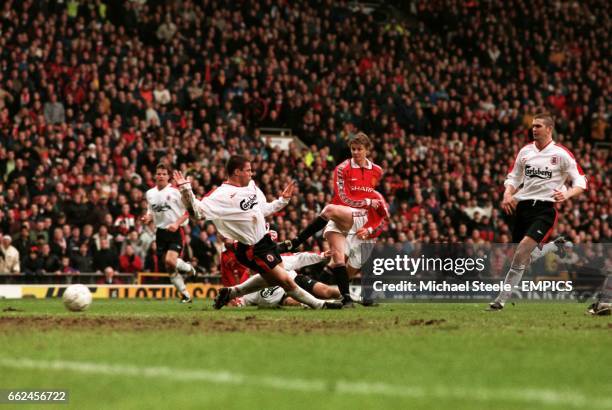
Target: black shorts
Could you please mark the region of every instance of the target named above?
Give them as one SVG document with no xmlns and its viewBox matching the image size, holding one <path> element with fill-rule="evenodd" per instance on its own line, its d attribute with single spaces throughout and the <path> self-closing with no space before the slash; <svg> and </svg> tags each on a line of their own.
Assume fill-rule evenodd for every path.
<svg viewBox="0 0 612 410">
<path fill-rule="evenodd" d="M 300 274 L 298 274 L 295 278 L 294 280 L 296 284 L 309 293 L 314 296 L 316 296 L 314 293 L 314 286 L 319 282 L 313 279 L 308 276 Z"/>
<path fill-rule="evenodd" d="M 512 239 L 513 243 L 519 243 L 526 235 L 540 243 L 547 240 L 556 224 L 558 215 L 553 202 L 543 201 L 525 200 L 519 202 L 516 209 L 515 223 L 512 235 Z"/>
<path fill-rule="evenodd" d="M 236 248 L 236 257 L 240 263 L 257 272 L 265 274 L 269 272 L 282 262 L 282 260 L 276 244 L 267 233 L 259 242 L 254 245 L 249 246 L 241 243 L 237 243 Z"/>
<path fill-rule="evenodd" d="M 158 228 L 156 231 L 156 241 L 157 249 L 156 253 L 159 261 L 163 264 L 165 257 L 166 251 L 174 251 L 181 255 L 184 245 L 184 231 L 181 226 L 177 231 L 173 232 L 165 229 Z"/>
</svg>

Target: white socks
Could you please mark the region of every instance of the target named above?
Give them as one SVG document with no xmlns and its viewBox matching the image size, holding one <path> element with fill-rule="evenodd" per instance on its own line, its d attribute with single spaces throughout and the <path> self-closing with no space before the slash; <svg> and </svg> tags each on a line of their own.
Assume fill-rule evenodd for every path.
<svg viewBox="0 0 612 410">
<path fill-rule="evenodd" d="M 558 249 L 557 245 L 553 242 L 549 242 L 542 246 L 542 250 L 537 247 L 532 251 L 531 256 L 531 261 L 533 262 L 543 257 L 548 254 L 548 253 L 557 251 Z"/>
<path fill-rule="evenodd" d="M 289 296 L 298 301 L 309 306 L 314 309 L 321 309 L 324 305 L 324 301 L 316 298 L 306 291 L 298 286 L 293 290 L 286 292 Z"/>
<path fill-rule="evenodd" d="M 230 298 L 233 298 L 241 296 L 269 287 L 269 284 L 265 280 L 260 274 L 257 274 L 252 276 L 241 284 L 234 286 L 230 288 Z"/>
<path fill-rule="evenodd" d="M 182 295 L 190 299 L 190 295 L 186 288 L 183 278 L 180 273 L 174 273 L 170 275 L 170 280 L 171 282 Z"/>
<path fill-rule="evenodd" d="M 190 264 L 186 262 L 180 258 L 177 258 L 176 269 L 181 273 L 187 273 L 191 272 L 191 268 L 192 268 L 191 264 Z"/>
<path fill-rule="evenodd" d="M 522 277 L 526 267 L 525 265 L 519 265 L 515 266 L 513 265 L 509 270 L 504 281 L 504 285 L 510 284 L 513 290 L 517 284 L 518 285 Z M 506 301 L 510 298 L 512 294 L 512 290 L 508 291 L 502 290 L 498 296 L 495 300 L 495 302 L 499 302 L 500 304 L 504 305 Z"/>
</svg>

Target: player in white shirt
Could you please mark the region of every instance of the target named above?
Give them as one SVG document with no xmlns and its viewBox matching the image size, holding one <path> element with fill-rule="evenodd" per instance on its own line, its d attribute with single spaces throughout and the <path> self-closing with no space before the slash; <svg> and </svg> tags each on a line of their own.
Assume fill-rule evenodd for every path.
<svg viewBox="0 0 612 410">
<path fill-rule="evenodd" d="M 554 203 L 560 203 L 583 192 L 587 186 L 586 178 L 571 152 L 566 148 L 552 140 L 554 124 L 552 117 L 545 113 L 535 114 L 532 124 L 534 142 L 523 147 L 516 157 L 505 182 L 505 190 L 502 203 L 503 210 L 509 214 L 516 213 L 516 220 L 513 232 L 513 243 L 519 243 L 504 283 L 511 285 L 513 289 L 520 281 L 533 251 L 539 243 L 545 242 L 552 232 L 557 220 L 557 213 Z M 489 310 L 496 311 L 503 309 L 505 303 L 511 296 L 512 291 L 502 291 L 489 306 Z M 567 189 L 565 184 L 568 179 L 572 187 Z"/>
<path fill-rule="evenodd" d="M 297 284 L 311 294 L 322 299 L 337 299 L 341 297 L 340 292 L 337 287 L 333 287 L 317 281 L 307 276 L 299 274 L 295 271 L 306 266 L 313 265 L 329 259 L 331 254 L 329 251 L 325 253 L 303 252 L 292 254 L 283 254 L 281 257 L 283 261 L 285 268 Z M 236 306 L 241 307 L 245 306 L 276 307 L 284 305 L 294 306 L 301 304 L 292 298 L 279 286 L 270 287 L 236 298 Z"/>
<path fill-rule="evenodd" d="M 165 164 L 159 163 L 156 168 L 156 186 L 148 190 L 145 195 L 148 209 L 142 221 L 146 224 L 153 220 L 156 227 L 156 240 L 158 261 L 163 262 L 167 272 L 170 273 L 170 279 L 181 295 L 181 303 L 191 303 L 191 298 L 180 273 L 189 274 L 195 274 L 195 270 L 192 265 L 184 261 L 180 257 L 184 244 L 184 233 L 183 226 L 187 224 L 189 216 L 183 203 L 180 192 L 169 183 L 171 173 Z"/>
<path fill-rule="evenodd" d="M 236 241 L 236 255 L 239 262 L 260 274 L 252 277 L 240 285 L 229 288 L 221 288 L 214 304 L 216 309 L 220 309 L 232 299 L 270 286 L 278 285 L 291 297 L 315 309 L 326 308 L 341 308 L 341 304 L 323 301 L 312 296 L 297 285 L 284 268 L 277 245 L 271 238 L 266 229 L 265 217 L 271 215 L 286 206 L 294 190 L 294 182 L 290 183 L 283 191 L 280 198 L 268 204 L 265 196 L 252 180 L 252 170 L 250 162 L 244 156 L 232 155 L 226 164 L 228 180 L 200 200 L 196 199 L 189 183 L 180 172 L 174 171 L 174 178 L 183 195 L 183 201 L 190 215 L 198 219 L 207 219 L 212 221 L 223 236 Z"/>
</svg>

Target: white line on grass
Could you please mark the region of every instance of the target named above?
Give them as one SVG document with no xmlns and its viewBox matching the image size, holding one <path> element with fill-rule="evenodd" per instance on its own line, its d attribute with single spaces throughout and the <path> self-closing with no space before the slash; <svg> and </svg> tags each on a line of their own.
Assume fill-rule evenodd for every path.
<svg viewBox="0 0 612 410">
<path fill-rule="evenodd" d="M 330 381 L 319 379 L 302 379 L 298 378 L 240 374 L 226 371 L 214 371 L 197 369 L 193 370 L 165 367 L 145 367 L 99 363 L 56 360 L 52 361 L 25 359 L 0 358 L 0 367 L 19 369 L 29 369 L 70 371 L 80 373 L 158 378 L 189 381 L 203 381 L 222 384 L 228 384 L 307 392 L 338 393 L 356 395 L 378 395 L 394 397 L 419 398 L 462 399 L 470 401 L 499 402 L 508 401 L 582 408 L 612 408 L 612 400 L 603 398 L 591 398 L 577 392 L 527 388 L 498 389 L 492 388 L 432 386 L 425 387 L 396 385 L 384 383 L 356 382 L 344 380 Z"/>
</svg>

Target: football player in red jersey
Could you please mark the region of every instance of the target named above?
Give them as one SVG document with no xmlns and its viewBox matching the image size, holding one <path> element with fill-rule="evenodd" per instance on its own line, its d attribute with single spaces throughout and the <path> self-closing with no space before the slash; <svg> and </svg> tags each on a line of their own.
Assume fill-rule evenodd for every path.
<svg viewBox="0 0 612 410">
<path fill-rule="evenodd" d="M 384 199 L 375 189 L 382 177 L 383 173 L 382 168 L 367 159 L 372 144 L 366 134 L 359 132 L 349 143 L 351 158 L 344 161 L 334 169 L 334 196 L 331 203 L 325 207 L 313 222 L 308 226 L 294 239 L 279 245 L 281 252 L 292 251 L 321 229 L 325 228 L 324 235 L 328 241 L 333 255 L 330 267 L 346 305 L 352 304 L 349 292 L 349 282 L 347 269 L 345 261 L 345 248 L 347 237 L 352 235 L 363 241 L 373 239 L 379 235 L 384 225 L 383 221 L 387 219 L 388 213 Z M 356 265 L 355 272 L 361 267 Z M 361 258 L 366 257 L 370 255 L 361 255 Z"/>
<path fill-rule="evenodd" d="M 249 278 L 249 269 L 238 261 L 235 252 L 233 241 L 228 240 L 224 242 L 224 250 L 221 254 L 220 266 L 221 274 L 221 281 L 224 287 L 229 287 L 237 285 L 243 282 Z"/>
</svg>

